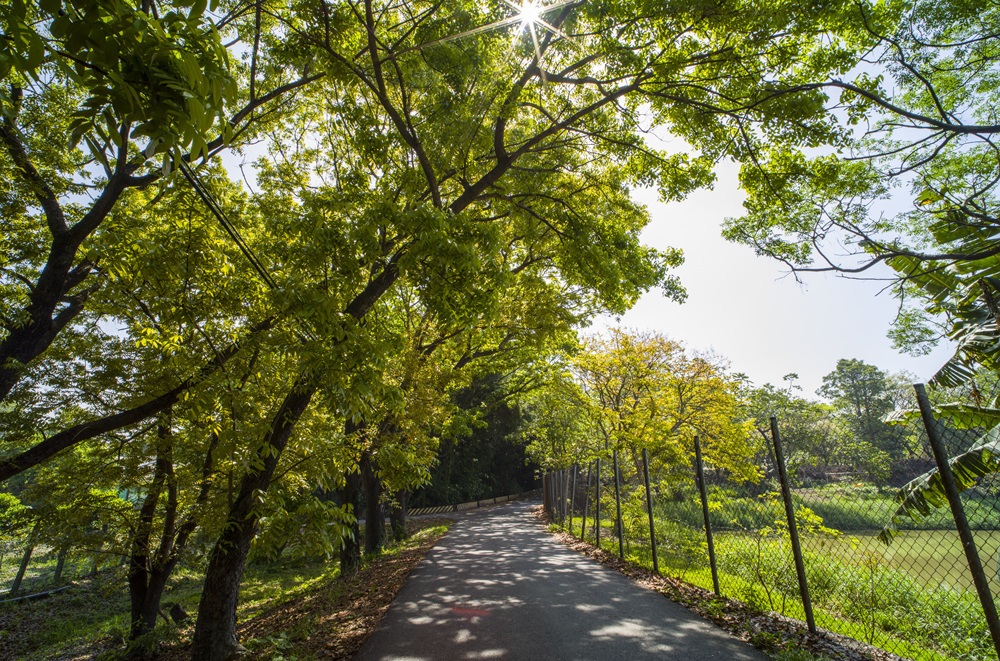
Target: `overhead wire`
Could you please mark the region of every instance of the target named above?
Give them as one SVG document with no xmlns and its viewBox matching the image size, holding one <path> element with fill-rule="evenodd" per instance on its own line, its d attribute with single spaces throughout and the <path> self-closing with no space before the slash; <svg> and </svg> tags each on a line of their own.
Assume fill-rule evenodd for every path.
<svg viewBox="0 0 1000 661">
<path fill-rule="evenodd" d="M 260 260 L 253 252 L 235 227 L 227 218 L 224 211 L 198 177 L 186 164 L 180 162 L 179 168 L 191 186 L 221 225 L 237 245 L 241 251 L 264 282 L 273 290 L 277 289 L 277 285 Z"/>
<path fill-rule="evenodd" d="M 261 260 L 255 254 L 246 241 L 228 218 L 223 208 L 215 199 L 197 174 L 184 161 L 179 161 L 179 169 L 195 192 L 240 250 L 260 278 L 273 292 L 279 288 Z M 301 319 L 295 316 L 299 328 L 294 330 L 300 341 L 305 342 L 306 339 L 317 340 L 316 336 L 306 326 Z"/>
</svg>

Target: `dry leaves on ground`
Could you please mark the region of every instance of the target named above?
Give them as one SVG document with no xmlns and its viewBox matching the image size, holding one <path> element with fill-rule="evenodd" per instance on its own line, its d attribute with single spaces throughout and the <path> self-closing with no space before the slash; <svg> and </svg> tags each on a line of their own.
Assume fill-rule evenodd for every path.
<svg viewBox="0 0 1000 661">
<path fill-rule="evenodd" d="M 354 654 L 377 626 L 412 570 L 435 544 L 442 534 L 427 535 L 413 546 L 375 558 L 356 572 L 310 590 L 307 594 L 269 608 L 238 626 L 239 637 L 247 649 L 245 659 L 272 659 L 279 655 L 334 660 L 347 660 Z M 190 654 L 188 646 L 184 645 L 164 652 L 156 657 L 156 661 L 186 661 Z M 443 518 L 411 521 L 417 530 L 449 524 L 452 520 Z"/>
</svg>

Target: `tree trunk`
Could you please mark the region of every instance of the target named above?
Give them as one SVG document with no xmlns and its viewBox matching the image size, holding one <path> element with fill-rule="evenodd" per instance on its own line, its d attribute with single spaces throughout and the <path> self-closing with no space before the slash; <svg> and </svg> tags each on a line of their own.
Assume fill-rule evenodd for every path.
<svg viewBox="0 0 1000 661">
<path fill-rule="evenodd" d="M 241 650 L 236 634 L 236 613 L 240 585 L 251 542 L 255 535 L 259 516 L 257 504 L 269 485 L 280 457 L 297 422 L 308 406 L 316 389 L 304 375 L 298 379 L 271 420 L 271 430 L 262 440 L 250 465 L 260 467 L 247 473 L 241 481 L 240 490 L 230 510 L 224 530 L 210 553 L 191 649 L 191 658 L 195 661 L 224 661 L 237 655 Z"/>
<path fill-rule="evenodd" d="M 407 535 L 406 530 L 409 490 L 403 489 L 396 493 L 396 502 L 390 510 L 390 524 L 394 542 L 400 542 L 406 539 Z"/>
<path fill-rule="evenodd" d="M 57 558 L 57 563 L 53 580 L 53 584 L 57 585 L 61 583 L 66 558 L 68 551 L 68 545 L 65 545 L 60 548 Z"/>
<path fill-rule="evenodd" d="M 20 565 L 8 595 L 12 597 L 17 595 L 19 591 L 33 552 L 34 546 L 33 542 L 29 542 L 29 544 L 24 551 Z"/>
<path fill-rule="evenodd" d="M 384 500 L 384 484 L 378 473 L 377 464 L 369 451 L 362 453 L 360 464 L 362 479 L 365 491 L 366 505 L 365 550 L 366 554 L 374 554 L 380 552 L 384 547 L 386 539 L 385 513 Z"/>
<path fill-rule="evenodd" d="M 33 552 L 39 529 L 41 525 L 41 520 L 37 519 L 28 537 L 28 544 L 24 552 L 19 568 L 9 592 L 9 596 L 16 596 L 19 591 Z"/>
<path fill-rule="evenodd" d="M 160 604 L 165 587 L 175 563 L 171 563 L 168 567 L 158 568 L 146 574 L 147 581 L 144 587 L 142 602 L 138 604 L 138 609 L 133 603 L 130 641 L 134 642 L 140 637 L 153 631 L 155 627 L 157 617 L 160 613 Z"/>
<path fill-rule="evenodd" d="M 144 616 L 149 595 L 150 563 L 150 539 L 155 513 L 168 473 L 172 471 L 172 452 L 169 422 L 161 421 L 157 430 L 156 453 L 153 477 L 139 511 L 138 522 L 132 537 L 127 575 L 130 599 L 130 626 L 129 641 L 133 642 L 151 631 L 155 625 L 155 617 L 148 624 Z"/>
<path fill-rule="evenodd" d="M 343 541 L 343 545 L 340 552 L 340 567 L 342 576 L 354 571 L 360 564 L 361 555 L 360 548 L 360 530 L 357 518 L 360 512 L 361 476 L 359 471 L 356 469 L 345 476 L 345 483 L 341 491 L 341 497 L 342 505 L 349 507 L 354 516 L 351 535 L 347 536 Z"/>
<path fill-rule="evenodd" d="M 242 650 L 236 635 L 236 614 L 240 586 L 251 541 L 256 532 L 254 516 L 239 522 L 231 515 L 225 530 L 211 551 L 201 598 L 191 652 L 191 661 L 223 661 L 237 657 Z"/>
</svg>

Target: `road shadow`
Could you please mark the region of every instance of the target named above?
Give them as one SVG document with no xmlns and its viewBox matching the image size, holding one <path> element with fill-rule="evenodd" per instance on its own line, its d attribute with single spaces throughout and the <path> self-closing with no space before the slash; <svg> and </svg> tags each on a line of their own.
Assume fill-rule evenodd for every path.
<svg viewBox="0 0 1000 661">
<path fill-rule="evenodd" d="M 637 584 L 555 541 L 528 511 L 534 502 L 522 501 L 464 514 L 424 559 L 401 590 L 381 625 L 353 659 L 357 661 L 398 661 L 480 659 L 630 661 L 648 659 L 763 661 L 768 657 L 668 599 Z"/>
</svg>

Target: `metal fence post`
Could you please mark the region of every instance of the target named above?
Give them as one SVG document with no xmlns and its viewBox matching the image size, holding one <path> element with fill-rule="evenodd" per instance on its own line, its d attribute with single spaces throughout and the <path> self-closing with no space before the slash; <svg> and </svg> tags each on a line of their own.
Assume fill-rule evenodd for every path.
<svg viewBox="0 0 1000 661">
<path fill-rule="evenodd" d="M 714 544 L 710 520 L 702 456 L 699 437 L 696 435 L 694 439 L 696 466 L 696 476 L 699 489 L 707 540 L 710 564 L 714 589 L 716 596 L 721 596 L 717 565 Z"/>
<path fill-rule="evenodd" d="M 544 473 L 542 479 L 543 511 L 548 512 L 549 510 L 549 498 L 548 477 L 548 473 Z"/>
<path fill-rule="evenodd" d="M 613 464 L 617 519 L 617 529 L 619 545 L 619 557 L 624 560 L 623 526 L 622 521 L 621 508 L 620 485 L 618 459 L 618 453 L 616 448 L 613 452 Z"/>
<path fill-rule="evenodd" d="M 573 517 L 575 505 L 576 482 L 577 470 L 577 465 L 574 463 L 571 468 L 572 476 L 572 485 L 570 491 L 569 516 L 569 522 L 568 524 L 570 533 L 572 534 L 573 524 Z"/>
<path fill-rule="evenodd" d="M 554 491 L 553 506 L 554 509 L 553 514 L 553 519 L 558 523 L 560 520 L 561 509 L 559 503 L 560 503 L 561 489 L 561 471 L 553 471 L 553 487 Z"/>
<path fill-rule="evenodd" d="M 552 491 L 552 498 L 551 502 L 552 506 L 551 517 L 553 522 L 557 522 L 558 518 L 558 475 L 557 471 L 553 470 L 550 476 L 550 487 Z"/>
<path fill-rule="evenodd" d="M 564 523 L 568 513 L 568 496 L 570 473 L 570 469 L 568 468 L 562 470 L 562 482 L 561 480 L 562 494 L 561 506 L 562 512 L 562 519 Z"/>
<path fill-rule="evenodd" d="M 558 471 L 553 470 L 550 478 L 552 493 L 552 508 L 551 517 L 554 522 L 558 522 Z"/>
<path fill-rule="evenodd" d="M 558 522 L 560 510 L 559 505 L 559 501 L 561 478 L 559 471 L 553 471 L 552 477 L 553 491 L 553 520 Z"/>
<path fill-rule="evenodd" d="M 805 614 L 809 631 L 814 634 L 817 632 L 810 599 L 803 560 L 789 484 L 785 467 L 776 417 L 771 417 L 770 421 L 775 458 L 785 507 L 796 570 Z"/>
<path fill-rule="evenodd" d="M 588 476 L 587 487 L 585 492 L 584 507 L 581 525 L 581 540 L 585 542 L 585 529 L 588 516 L 588 508 L 590 496 L 590 492 L 592 473 L 592 463 L 588 463 Z"/>
<path fill-rule="evenodd" d="M 599 457 L 597 460 L 596 481 L 595 515 L 595 534 L 596 546 L 600 549 L 600 516 L 601 494 L 601 461 Z"/>
<path fill-rule="evenodd" d="M 659 573 L 657 547 L 650 485 L 648 463 L 648 453 L 645 447 L 642 451 L 643 462 L 644 478 L 647 501 L 647 506 L 649 521 L 651 540 L 651 548 L 654 572 Z"/>
<path fill-rule="evenodd" d="M 938 433 L 933 411 L 923 384 L 914 385 L 921 414 L 951 509 L 959 534 L 969 567 L 989 628 L 996 652 L 1000 658 L 1000 623 L 987 578 L 980 559 L 973 536 L 966 517 L 945 449 Z"/>
</svg>

